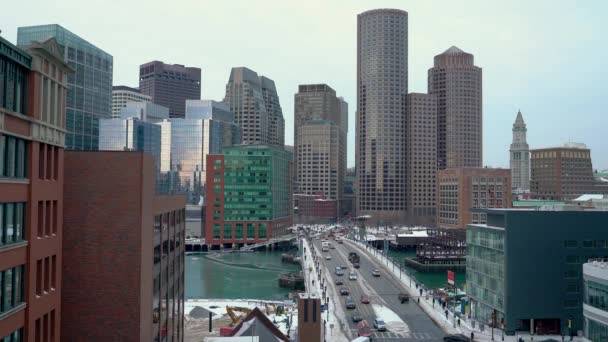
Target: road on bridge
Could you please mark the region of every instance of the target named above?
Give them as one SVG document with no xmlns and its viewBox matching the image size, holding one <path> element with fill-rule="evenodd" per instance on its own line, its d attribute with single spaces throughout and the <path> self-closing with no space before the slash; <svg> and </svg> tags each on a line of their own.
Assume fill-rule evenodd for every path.
<svg viewBox="0 0 608 342">
<path fill-rule="evenodd" d="M 441 342 L 445 334 L 422 310 L 412 298 L 408 303 L 401 304 L 397 294 L 406 290 L 398 279 L 388 272 L 375 261 L 359 250 L 351 247 L 346 243 L 342 244 L 329 240 L 336 249 L 331 249 L 327 252 L 322 252 L 321 240 L 314 240 L 317 251 L 322 254 L 321 258 L 323 266 L 327 268 L 332 277 L 328 286 L 334 286 L 338 294 L 341 287 L 347 287 L 357 306 L 355 310 L 346 310 L 345 305 L 346 296 L 342 296 L 340 303 L 342 309 L 347 315 L 346 319 L 354 336 L 356 336 L 356 323 L 352 322 L 351 315 L 353 311 L 358 311 L 369 324 L 371 329 L 376 315 L 371 305 L 375 304 L 387 307 L 399 316 L 405 323 L 392 326 L 387 324 L 388 330 L 384 332 L 373 331 L 372 335 L 373 341 L 418 341 Z M 348 254 L 352 250 L 360 255 L 360 269 L 354 269 L 348 259 Z M 336 276 L 335 268 L 343 265 L 347 266 L 343 276 Z M 359 278 L 355 280 L 348 280 L 349 272 L 354 270 Z M 361 294 L 370 297 L 370 304 L 361 303 Z M 381 277 L 374 277 L 371 272 L 375 269 L 380 269 Z M 341 279 L 345 285 L 335 285 L 336 279 Z M 324 260 L 327 255 L 331 255 L 331 260 Z"/>
</svg>

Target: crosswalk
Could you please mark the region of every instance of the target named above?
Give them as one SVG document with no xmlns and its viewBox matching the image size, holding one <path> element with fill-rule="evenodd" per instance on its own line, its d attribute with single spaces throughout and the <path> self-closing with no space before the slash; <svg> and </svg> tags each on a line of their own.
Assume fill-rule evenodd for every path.
<svg viewBox="0 0 608 342">
<path fill-rule="evenodd" d="M 397 339 L 402 340 L 400 339 L 409 340 L 433 340 L 433 337 L 429 333 L 413 332 L 395 332 L 387 331 L 383 332 L 375 331 L 370 334 L 374 341 L 377 339 Z M 353 329 L 355 334 L 356 336 L 356 331 L 357 330 Z"/>
</svg>

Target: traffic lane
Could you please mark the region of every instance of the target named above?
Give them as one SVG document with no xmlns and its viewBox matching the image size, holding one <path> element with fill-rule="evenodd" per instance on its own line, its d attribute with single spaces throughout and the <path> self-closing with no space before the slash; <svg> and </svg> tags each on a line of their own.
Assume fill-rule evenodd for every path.
<svg viewBox="0 0 608 342">
<path fill-rule="evenodd" d="M 347 249 L 352 249 L 358 252 L 362 260 L 366 260 L 360 264 L 368 271 L 361 274 L 367 281 L 371 282 L 376 290 L 382 297 L 391 310 L 395 311 L 408 325 L 413 333 L 428 333 L 434 338 L 440 339 L 444 334 L 442 330 L 434 323 L 414 301 L 414 298 L 408 303 L 401 304 L 398 298 L 398 292 L 406 292 L 403 284 L 388 271 L 377 262 L 353 247 Z M 375 267 L 381 271 L 381 277 L 372 277 L 371 272 Z"/>
<path fill-rule="evenodd" d="M 370 305 L 361 303 L 360 299 L 362 294 L 367 294 L 359 282 L 359 280 L 349 280 L 348 275 L 351 270 L 353 270 L 352 266 L 344 256 L 337 251 L 337 249 L 330 249 L 331 260 L 325 260 L 324 257 L 329 252 L 322 252 L 324 266 L 330 268 L 331 280 L 339 294 L 340 287 L 345 287 L 349 289 L 349 294 L 355 302 L 356 308 L 354 309 L 346 309 L 346 298 L 349 296 L 339 296 L 343 298 L 340 301 L 345 311 L 351 329 L 356 327 L 357 323 L 353 322 L 351 316 L 354 311 L 358 311 L 364 319 L 365 319 L 371 324 L 375 316 L 374 312 Z M 347 265 L 348 268 L 344 270 L 346 275 L 340 276 L 335 275 L 335 268 L 342 265 Z M 341 279 L 345 285 L 335 285 L 336 279 Z M 321 246 L 320 242 L 314 245 L 320 250 Z"/>
</svg>

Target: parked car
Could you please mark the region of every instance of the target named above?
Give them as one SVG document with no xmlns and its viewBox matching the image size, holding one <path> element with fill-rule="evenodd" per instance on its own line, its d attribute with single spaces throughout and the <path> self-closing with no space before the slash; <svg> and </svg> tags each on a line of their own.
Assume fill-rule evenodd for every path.
<svg viewBox="0 0 608 342">
<path fill-rule="evenodd" d="M 375 277 L 380 277 L 380 271 L 378 269 L 374 269 L 372 272 L 372 275 Z"/>
<path fill-rule="evenodd" d="M 368 296 L 366 295 L 361 295 L 361 303 L 365 304 L 369 304 L 370 302 L 370 300 Z"/>
<path fill-rule="evenodd" d="M 362 321 L 363 319 L 362 315 L 357 311 L 356 311 L 352 313 L 351 317 L 352 321 L 356 323 Z"/>
<path fill-rule="evenodd" d="M 470 342 L 471 340 L 470 338 L 464 335 L 460 334 L 456 334 L 452 335 L 449 335 L 444 337 L 443 340 L 445 342 Z"/>
<path fill-rule="evenodd" d="M 357 274 L 353 271 L 352 270 L 349 274 L 349 280 L 357 280 Z"/>
<path fill-rule="evenodd" d="M 349 291 L 348 288 L 344 287 L 343 286 L 340 290 L 340 294 L 343 295 L 349 295 Z"/>
<path fill-rule="evenodd" d="M 347 310 L 348 309 L 355 309 L 356 307 L 356 305 L 351 296 L 347 297 L 345 301 Z"/>
<path fill-rule="evenodd" d="M 386 326 L 384 322 L 381 318 L 376 318 L 373 322 L 373 326 L 379 331 L 385 331 L 387 330 Z"/>
<path fill-rule="evenodd" d="M 337 279 L 335 283 L 335 285 L 343 285 L 343 281 L 341 279 Z"/>
</svg>

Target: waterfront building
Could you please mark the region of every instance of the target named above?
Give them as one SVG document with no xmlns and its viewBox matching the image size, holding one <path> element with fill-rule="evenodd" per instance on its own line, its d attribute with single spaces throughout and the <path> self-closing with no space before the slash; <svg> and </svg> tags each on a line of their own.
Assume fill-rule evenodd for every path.
<svg viewBox="0 0 608 342">
<path fill-rule="evenodd" d="M 596 259 L 583 264 L 583 312 L 584 320 L 583 324 L 584 330 L 584 336 L 591 341 L 604 341 L 608 340 L 608 259 Z"/>
<path fill-rule="evenodd" d="M 408 192 L 406 174 L 406 115 L 408 87 L 408 12 L 394 9 L 376 9 L 359 14 L 357 18 L 357 84 L 356 139 L 356 215 L 370 215 L 369 223 L 380 222 L 385 224 L 402 223 L 405 219 L 407 209 L 406 196 Z"/>
<path fill-rule="evenodd" d="M 295 192 L 310 195 L 325 193 L 327 199 L 336 200 L 339 208 L 339 202 L 343 197 L 344 178 L 346 166 L 346 139 L 348 128 L 348 105 L 342 98 L 338 98 L 334 90 L 325 84 L 300 85 L 294 97 L 294 157 L 296 173 L 296 187 Z"/>
<path fill-rule="evenodd" d="M 185 118 L 185 101 L 191 99 L 201 99 L 201 69 L 194 67 L 188 67 L 178 64 L 166 64 L 161 61 L 153 61 L 140 65 L 139 71 L 139 88 L 141 93 L 150 96 L 153 103 L 169 108 L 170 118 Z"/>
<path fill-rule="evenodd" d="M 26 52 L 0 37 L 0 341 L 61 340 L 62 249 L 65 118 L 65 100 L 68 89 L 68 74 L 72 71 L 63 59 L 63 49 L 54 38 L 31 42 Z"/>
<path fill-rule="evenodd" d="M 329 224 L 337 222 L 338 212 L 338 204 L 336 200 L 326 199 L 322 192 L 316 195 L 300 194 L 293 194 L 294 206 L 294 223 L 303 224 Z"/>
<path fill-rule="evenodd" d="M 207 154 L 206 182 L 206 213 L 205 236 L 207 244 L 214 246 L 223 245 L 232 246 L 255 243 L 284 235 L 292 224 L 292 184 L 293 168 L 292 155 L 283 148 L 271 145 L 241 145 L 230 147 L 223 147 L 221 155 Z"/>
<path fill-rule="evenodd" d="M 409 93 L 407 100 L 407 141 L 406 145 L 407 165 L 407 204 L 408 210 L 407 223 L 414 225 L 434 226 L 436 217 L 436 184 L 437 158 L 436 150 L 437 146 L 437 105 L 435 95 L 415 93 Z"/>
<path fill-rule="evenodd" d="M 273 81 L 263 76 L 259 77 L 256 72 L 245 67 L 236 67 L 231 69 L 229 80 L 226 86 L 226 92 L 223 102 L 227 104 L 235 117 L 235 123 L 242 128 L 242 144 L 270 144 L 284 146 L 284 121 L 275 86 Z"/>
<path fill-rule="evenodd" d="M 151 101 L 151 97 L 140 93 L 139 89 L 133 88 L 126 86 L 112 86 L 112 118 L 119 118 L 120 116 L 121 109 L 126 106 L 127 102 L 140 102 Z"/>
<path fill-rule="evenodd" d="M 522 331 L 540 335 L 544 334 L 567 335 L 583 330 L 583 308 L 594 309 L 582 304 L 584 269 L 582 265 L 591 259 L 608 255 L 608 231 L 606 227 L 608 211 L 572 209 L 555 207 L 549 210 L 491 209 L 479 209 L 475 211 L 487 214 L 487 224 L 470 224 L 467 229 L 467 295 L 471 301 L 470 307 L 472 319 L 486 324 L 491 321 L 492 313 L 496 310 L 496 323 L 499 328 L 504 323 L 507 334 Z"/>
<path fill-rule="evenodd" d="M 127 119 L 100 119 L 100 135 L 99 150 L 104 151 L 135 151 L 148 153 L 154 158 L 155 170 L 160 171 L 161 137 L 161 126 L 135 118 Z"/>
<path fill-rule="evenodd" d="M 18 47 L 27 48 L 34 40 L 42 40 L 54 37 L 59 45 L 65 61 L 74 71 L 68 75 L 68 88 L 66 100 L 66 115 L 65 128 L 67 132 L 65 139 L 66 149 L 75 150 L 97 150 L 99 142 L 99 118 L 111 118 L 113 65 L 113 57 L 106 52 L 82 38 L 57 24 L 23 27 L 18 27 Z"/>
<path fill-rule="evenodd" d="M 530 152 L 527 140 L 527 129 L 520 110 L 518 113 L 512 129 L 513 135 L 513 139 L 510 148 L 510 167 L 512 174 L 512 189 L 525 192 L 530 190 Z"/>
<path fill-rule="evenodd" d="M 163 340 L 184 341 L 184 277 L 185 211 L 186 200 L 184 195 L 166 195 L 155 192 L 156 177 L 153 158 L 143 152 L 100 152 L 70 151 L 65 154 L 64 220 L 63 245 L 64 259 L 60 267 L 63 273 L 62 309 L 61 313 L 62 341 L 79 341 L 85 336 L 89 341 L 159 341 Z"/>
<path fill-rule="evenodd" d="M 570 143 L 562 147 L 558 147 L 538 149 L 531 150 L 531 173 L 530 190 L 532 198 L 547 200 L 570 200 L 584 194 L 591 194 L 596 192 L 590 150 L 584 144 Z"/>
<path fill-rule="evenodd" d="M 480 208 L 510 208 L 512 204 L 511 190 L 510 169 L 488 168 L 455 168 L 437 171 L 437 192 L 436 196 L 437 208 L 437 225 L 442 228 L 466 228 L 468 223 L 482 224 L 486 222 L 486 215 L 482 212 L 471 212 L 471 209 Z"/>
<path fill-rule="evenodd" d="M 155 104 L 149 101 L 140 101 L 136 102 L 130 101 L 120 110 L 120 114 L 119 118 L 123 119 L 136 118 L 141 121 L 156 123 L 169 118 L 169 108 Z"/>
<path fill-rule="evenodd" d="M 434 57 L 434 66 L 428 70 L 428 93 L 437 95 L 437 155 L 438 169 L 465 167 L 482 167 L 483 148 L 482 129 L 482 69 L 474 65 L 474 56 L 453 46 L 441 54 Z"/>
<path fill-rule="evenodd" d="M 223 121 L 228 122 L 234 122 L 234 114 L 230 110 L 229 106 L 225 103 L 211 100 L 186 100 L 186 119 L 214 119 Z"/>
<path fill-rule="evenodd" d="M 186 209 L 185 216 L 186 214 L 185 230 L 185 234 L 187 239 L 192 238 L 204 238 L 204 228 L 203 230 L 204 222 L 204 212 L 205 210 L 204 205 L 196 204 L 187 204 Z"/>
</svg>

